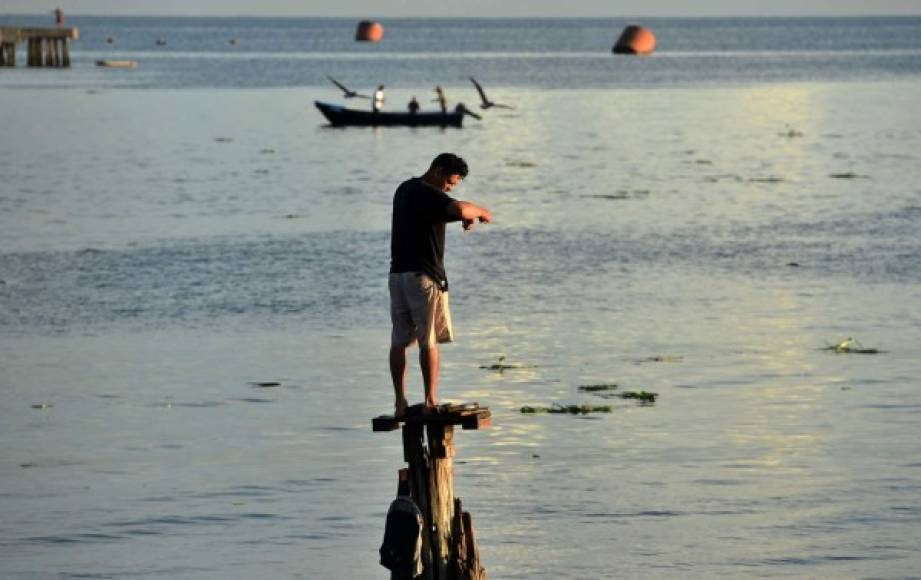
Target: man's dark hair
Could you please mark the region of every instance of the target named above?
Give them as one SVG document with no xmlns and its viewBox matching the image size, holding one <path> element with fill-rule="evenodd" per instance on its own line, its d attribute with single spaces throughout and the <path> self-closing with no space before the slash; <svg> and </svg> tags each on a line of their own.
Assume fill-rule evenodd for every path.
<svg viewBox="0 0 921 580">
<path fill-rule="evenodd" d="M 451 153 L 442 153 L 435 158 L 430 166 L 433 168 L 438 168 L 448 175 L 452 175 L 456 174 L 460 175 L 462 179 L 466 177 L 468 173 L 468 167 L 464 159 Z"/>
</svg>

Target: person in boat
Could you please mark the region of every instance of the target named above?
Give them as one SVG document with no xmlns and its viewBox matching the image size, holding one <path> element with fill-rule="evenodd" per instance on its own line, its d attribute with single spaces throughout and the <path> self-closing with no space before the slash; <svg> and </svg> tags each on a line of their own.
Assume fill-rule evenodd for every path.
<svg viewBox="0 0 921 580">
<path fill-rule="evenodd" d="M 372 108 L 373 112 L 380 112 L 383 106 L 384 102 L 384 85 L 380 85 L 374 93 L 372 101 Z"/>
<path fill-rule="evenodd" d="M 454 342 L 448 296 L 448 282 L 444 266 L 445 231 L 447 222 L 461 221 L 464 231 L 471 230 L 476 222 L 491 223 L 492 215 L 489 210 L 470 202 L 457 200 L 448 195 L 468 175 L 468 166 L 462 158 L 452 153 L 442 153 L 435 158 L 426 172 L 420 177 L 414 177 L 402 183 L 396 190 L 393 200 L 391 243 L 391 265 L 388 280 L 391 305 L 392 330 L 389 363 L 395 396 L 395 416 L 404 416 L 408 404 L 406 397 L 407 349 L 418 343 L 426 410 L 437 406 L 437 389 L 439 378 L 439 343 Z"/>
<path fill-rule="evenodd" d="M 415 96 L 412 97 L 408 105 L 408 109 L 409 113 L 414 114 L 419 112 L 420 106 Z"/>
<path fill-rule="evenodd" d="M 445 114 L 447 113 L 447 102 L 446 95 L 442 87 L 439 85 L 434 88 L 436 95 L 435 101 L 439 103 L 442 113 Z"/>
</svg>

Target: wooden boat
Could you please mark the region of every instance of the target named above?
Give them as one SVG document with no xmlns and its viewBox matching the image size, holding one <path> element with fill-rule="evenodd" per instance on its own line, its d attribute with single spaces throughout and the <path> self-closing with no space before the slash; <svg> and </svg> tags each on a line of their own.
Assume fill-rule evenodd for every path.
<svg viewBox="0 0 921 580">
<path fill-rule="evenodd" d="M 137 62 L 132 60 L 96 60 L 96 65 L 100 67 L 117 68 L 134 68 L 137 66 Z"/>
<path fill-rule="evenodd" d="M 434 112 L 392 112 L 349 109 L 340 105 L 315 101 L 315 105 L 333 126 L 447 126 L 462 127 L 464 112 L 457 111 L 448 113 Z"/>
</svg>

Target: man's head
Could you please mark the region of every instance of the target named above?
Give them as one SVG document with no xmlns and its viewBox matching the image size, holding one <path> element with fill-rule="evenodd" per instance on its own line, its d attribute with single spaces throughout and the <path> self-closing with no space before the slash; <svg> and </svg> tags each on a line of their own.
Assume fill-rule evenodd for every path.
<svg viewBox="0 0 921 580">
<path fill-rule="evenodd" d="M 447 193 L 451 191 L 468 173 L 468 167 L 465 161 L 460 157 L 451 153 L 442 153 L 433 160 L 429 169 L 423 177 L 424 180 L 431 185 Z"/>
</svg>

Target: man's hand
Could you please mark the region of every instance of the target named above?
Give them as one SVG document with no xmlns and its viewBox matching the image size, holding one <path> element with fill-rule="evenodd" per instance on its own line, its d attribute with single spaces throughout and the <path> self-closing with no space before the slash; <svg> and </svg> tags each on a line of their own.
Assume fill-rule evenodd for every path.
<svg viewBox="0 0 921 580">
<path fill-rule="evenodd" d="M 465 201 L 455 201 L 451 208 L 454 217 L 462 222 L 463 228 L 466 231 L 471 230 L 476 222 L 485 223 L 491 223 L 492 219 L 492 215 L 490 211 L 486 209 Z"/>
</svg>

